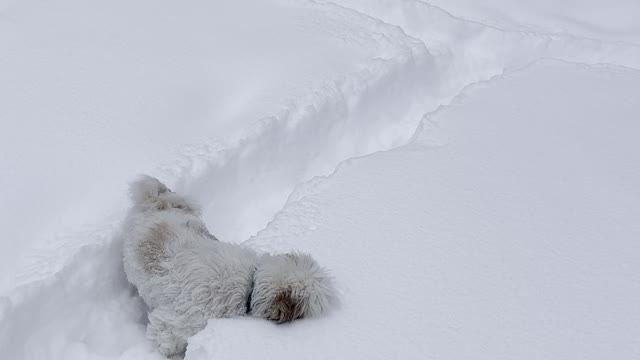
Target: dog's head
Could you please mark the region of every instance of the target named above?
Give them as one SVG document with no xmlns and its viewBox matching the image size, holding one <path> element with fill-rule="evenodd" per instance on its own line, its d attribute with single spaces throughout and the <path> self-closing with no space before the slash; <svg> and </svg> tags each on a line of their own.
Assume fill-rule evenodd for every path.
<svg viewBox="0 0 640 360">
<path fill-rule="evenodd" d="M 334 292 L 331 278 L 325 269 L 319 266 L 309 254 L 291 254 L 272 256 L 267 255 L 263 258 L 260 265 L 256 270 L 254 277 L 254 287 L 251 299 L 251 311 L 253 315 L 280 323 L 291 321 L 300 318 L 317 316 L 327 311 L 334 297 Z"/>
</svg>

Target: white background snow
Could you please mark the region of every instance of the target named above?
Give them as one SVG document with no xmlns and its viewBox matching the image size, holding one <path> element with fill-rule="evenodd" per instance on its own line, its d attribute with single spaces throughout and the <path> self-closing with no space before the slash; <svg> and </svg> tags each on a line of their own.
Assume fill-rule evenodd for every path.
<svg viewBox="0 0 640 360">
<path fill-rule="evenodd" d="M 158 1 L 0 0 L 0 228 L 0 359 L 162 359 L 145 338 L 145 310 L 123 275 L 118 230 L 127 208 L 126 184 L 140 173 L 150 173 L 202 203 L 207 224 L 217 237 L 267 252 L 308 251 L 331 270 L 340 292 L 340 304 L 328 316 L 279 326 L 254 318 L 214 320 L 189 342 L 186 359 L 640 359 L 640 58 L 640 2 L 632 0 L 596 1 L 455 0 L 221 1 Z"/>
</svg>

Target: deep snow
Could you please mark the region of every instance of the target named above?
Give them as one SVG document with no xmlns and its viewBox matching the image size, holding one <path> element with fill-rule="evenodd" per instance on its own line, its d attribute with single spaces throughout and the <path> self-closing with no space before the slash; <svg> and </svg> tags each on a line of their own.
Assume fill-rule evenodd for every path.
<svg viewBox="0 0 640 360">
<path fill-rule="evenodd" d="M 640 210 L 637 206 L 640 156 L 634 139 L 640 128 L 633 115 L 640 111 L 640 105 L 631 94 L 640 90 L 640 72 L 608 67 L 585 67 L 556 62 L 545 62 L 465 91 L 453 104 L 424 119 L 425 126 L 408 145 L 343 163 L 331 176 L 318 178 L 300 187 L 273 221 L 247 243 L 266 252 L 297 248 L 311 252 L 332 269 L 343 291 L 341 307 L 327 318 L 281 327 L 257 321 L 215 320 L 189 344 L 190 359 L 286 358 L 292 354 L 301 359 L 425 359 L 601 359 L 605 358 L 632 359 L 640 355 L 640 310 L 636 301 L 640 296 L 638 248 Z M 253 346 L 242 346 L 249 338 Z"/>
<path fill-rule="evenodd" d="M 166 1 L 89 3 L 73 0 L 45 2 L 0 2 L 0 134 L 4 240 L 0 244 L 0 350 L 10 359 L 64 359 L 159 358 L 144 338 L 144 310 L 124 278 L 120 261 L 119 223 L 127 207 L 125 184 L 139 172 L 150 172 L 204 204 L 205 219 L 218 237 L 268 251 L 307 250 L 333 270 L 342 291 L 342 306 L 325 319 L 307 320 L 281 327 L 251 319 L 215 320 L 191 341 L 187 358 L 299 357 L 308 358 L 470 358 L 634 358 L 640 356 L 640 317 L 634 306 L 640 299 L 637 238 L 638 148 L 636 144 L 640 58 L 638 30 L 630 15 L 640 11 L 636 2 L 527 2 L 514 0 L 427 2 L 412 0 L 267 1 L 178 4 Z"/>
</svg>

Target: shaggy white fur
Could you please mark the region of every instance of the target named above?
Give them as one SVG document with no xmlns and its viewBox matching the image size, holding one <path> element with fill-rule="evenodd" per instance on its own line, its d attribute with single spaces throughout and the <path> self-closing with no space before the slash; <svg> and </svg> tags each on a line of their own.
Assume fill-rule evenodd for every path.
<svg viewBox="0 0 640 360">
<path fill-rule="evenodd" d="M 186 350 L 187 339 L 205 327 L 208 319 L 237 316 L 248 314 L 281 323 L 304 317 L 320 315 L 326 311 L 334 295 L 331 279 L 326 271 L 322 268 L 308 254 L 259 255 L 252 250 L 244 247 L 219 241 L 211 234 L 200 218 L 200 210 L 194 202 L 173 192 L 155 178 L 145 176 L 131 185 L 131 195 L 134 205 L 130 211 L 124 227 L 124 268 L 129 281 L 138 288 L 139 293 L 150 309 L 147 336 L 156 343 L 160 352 L 166 356 L 177 356 Z"/>
</svg>

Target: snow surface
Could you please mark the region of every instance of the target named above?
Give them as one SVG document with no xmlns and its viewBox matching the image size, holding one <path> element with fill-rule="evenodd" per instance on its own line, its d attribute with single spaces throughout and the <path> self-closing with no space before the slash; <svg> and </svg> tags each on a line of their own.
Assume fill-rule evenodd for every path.
<svg viewBox="0 0 640 360">
<path fill-rule="evenodd" d="M 638 247 L 640 210 L 637 206 L 640 156 L 635 139 L 640 126 L 633 115 L 640 111 L 640 104 L 629 93 L 640 88 L 640 72 L 607 67 L 591 68 L 546 61 L 495 81 L 468 89 L 453 104 L 425 118 L 424 127 L 408 145 L 345 162 L 331 176 L 318 178 L 298 188 L 274 220 L 247 243 L 265 251 L 300 248 L 313 254 L 332 269 L 343 291 L 341 308 L 323 319 L 281 327 L 254 320 L 212 320 L 206 330 L 194 337 L 189 349 L 190 359 L 224 359 L 287 358 L 289 353 L 303 359 L 393 359 L 569 359 L 635 359 L 640 353 L 640 309 L 636 300 L 640 294 Z M 253 346 L 242 346 L 249 338 Z"/>
<path fill-rule="evenodd" d="M 154 1 L 89 3 L 76 0 L 0 1 L 0 159 L 3 239 L 0 243 L 0 350 L 6 359 L 161 359 L 144 337 L 145 309 L 124 279 L 118 230 L 126 208 L 125 184 L 140 172 L 149 172 L 202 202 L 209 226 L 219 238 L 272 252 L 307 250 L 332 271 L 341 290 L 341 305 L 326 317 L 277 326 L 253 318 L 214 320 L 190 341 L 186 359 L 257 358 L 510 358 L 640 358 L 639 208 L 640 154 L 636 139 L 640 128 L 640 31 L 635 20 L 640 9 L 637 2 L 490 0 L 485 2 L 396 0 L 189 2 Z"/>
</svg>

